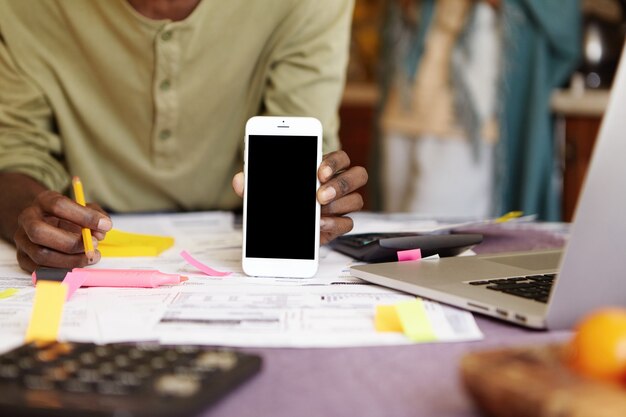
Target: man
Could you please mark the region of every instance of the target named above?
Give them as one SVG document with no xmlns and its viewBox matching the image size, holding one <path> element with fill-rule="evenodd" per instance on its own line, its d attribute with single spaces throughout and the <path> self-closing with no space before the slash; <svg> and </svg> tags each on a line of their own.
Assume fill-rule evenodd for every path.
<svg viewBox="0 0 626 417">
<path fill-rule="evenodd" d="M 353 0 L 232 0 L 224 3 L 207 0 L 107 0 L 85 2 L 25 0 L 21 1 L 0 0 L 0 225 L 1 237 L 16 244 L 18 263 L 29 272 L 37 266 L 74 267 L 86 265 L 79 228 L 90 227 L 96 240 L 102 240 L 113 223 L 99 206 L 114 212 L 233 209 L 241 205 L 243 128 L 247 119 L 254 115 L 303 115 L 317 117 L 323 123 L 325 157 L 318 173 L 321 185 L 317 195 L 322 206 L 321 243 L 325 243 L 352 229 L 352 220 L 344 215 L 362 208 L 362 199 L 356 191 L 367 182 L 367 174 L 362 167 L 352 167 L 345 152 L 337 151 L 337 108 L 343 87 Z M 65 195 L 72 174 L 82 177 L 91 206 L 83 208 Z M 277 178 L 275 195 L 268 195 L 268 204 L 275 204 L 277 216 L 288 207 L 289 193 Z M 229 191 L 231 181 L 236 194 Z"/>
</svg>

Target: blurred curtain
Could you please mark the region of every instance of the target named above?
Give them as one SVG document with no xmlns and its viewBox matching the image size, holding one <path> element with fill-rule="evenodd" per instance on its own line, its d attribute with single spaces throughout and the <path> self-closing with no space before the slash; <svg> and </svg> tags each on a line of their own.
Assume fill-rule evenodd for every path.
<svg viewBox="0 0 626 417">
<path fill-rule="evenodd" d="M 537 213 L 542 220 L 561 220 L 561 183 L 554 136 L 554 119 L 550 110 L 550 98 L 553 90 L 564 84 L 578 64 L 581 45 L 580 39 L 581 25 L 580 20 L 581 6 L 578 0 L 503 0 L 501 6 L 505 24 L 504 46 L 505 62 L 503 71 L 501 128 L 496 175 L 499 212 L 521 210 L 528 214 Z"/>
<path fill-rule="evenodd" d="M 502 55 L 500 85 L 497 100 L 501 111 L 498 118 L 499 130 L 494 172 L 494 210 L 497 214 L 519 209 L 528 214 L 537 214 L 542 220 L 559 220 L 561 216 L 561 177 L 557 161 L 558 157 L 554 134 L 554 121 L 550 109 L 550 98 L 553 91 L 564 84 L 579 62 L 581 25 L 580 21 L 581 7 L 579 0 L 501 0 L 499 6 L 502 25 Z M 398 41 L 398 23 L 403 21 L 396 1 L 390 1 L 382 33 L 381 79 L 382 97 L 379 110 L 384 109 L 394 77 L 401 71 L 411 77 L 415 72 L 423 53 L 426 35 L 437 0 L 415 0 L 419 13 L 411 31 Z M 375 208 L 382 209 L 381 195 L 380 160 L 374 162 L 373 182 L 378 189 L 374 188 Z M 382 130 L 378 135 L 376 154 L 380 154 Z M 465 128 L 471 140 L 474 136 L 466 124 Z M 400 56 L 403 60 L 397 60 L 400 45 Z"/>
</svg>

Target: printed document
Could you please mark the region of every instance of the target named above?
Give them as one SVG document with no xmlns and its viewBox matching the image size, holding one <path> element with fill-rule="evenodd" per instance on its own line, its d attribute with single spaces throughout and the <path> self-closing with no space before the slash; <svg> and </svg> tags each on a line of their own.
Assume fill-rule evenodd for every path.
<svg viewBox="0 0 626 417">
<path fill-rule="evenodd" d="M 179 285 L 154 288 L 79 288 L 65 305 L 59 335 L 61 340 L 88 341 L 100 343 L 155 340 L 170 344 L 183 343 L 252 347 L 338 347 L 407 344 L 414 343 L 401 333 L 377 332 L 374 325 L 376 306 L 410 300 L 413 296 L 367 283 L 349 275 L 348 270 L 353 260 L 326 247 L 321 247 L 319 272 L 314 278 L 262 278 L 245 276 L 241 268 L 241 229 L 236 227 L 234 215 L 224 212 L 205 212 L 180 214 L 113 216 L 114 227 L 122 231 L 175 237 L 175 245 L 157 257 L 127 258 L 103 258 L 96 268 L 117 268 L 156 269 L 168 273 L 178 273 L 188 276 L 189 280 Z M 20 269 L 15 259 L 15 248 L 0 241 L 0 351 L 5 351 L 22 343 L 31 313 L 34 291 L 30 275 Z M 483 337 L 471 313 L 432 302 L 431 325 L 445 327 L 446 331 L 438 332 L 438 342 L 478 340 Z M 187 263 L 179 254 L 184 249 L 195 258 L 217 270 L 232 273 L 224 277 L 208 276 Z"/>
</svg>

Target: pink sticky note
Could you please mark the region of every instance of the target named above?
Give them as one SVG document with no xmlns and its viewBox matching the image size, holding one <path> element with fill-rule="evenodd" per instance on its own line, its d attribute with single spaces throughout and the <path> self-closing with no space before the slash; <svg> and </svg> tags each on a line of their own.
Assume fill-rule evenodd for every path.
<svg viewBox="0 0 626 417">
<path fill-rule="evenodd" d="M 219 277 L 223 276 L 227 276 L 231 274 L 230 272 L 224 272 L 218 271 L 202 263 L 191 256 L 187 251 L 184 250 L 179 253 L 187 262 L 209 276 L 217 276 Z"/>
<path fill-rule="evenodd" d="M 62 283 L 67 285 L 68 289 L 67 294 L 66 301 L 70 299 L 75 291 L 82 286 L 86 279 L 88 275 L 78 272 L 70 272 L 66 274 L 66 275 L 62 282 Z"/>
<path fill-rule="evenodd" d="M 418 247 L 418 249 L 414 249 L 399 251 L 398 252 L 397 251 L 398 261 L 402 262 L 407 261 L 413 261 L 420 260 L 421 258 L 421 251 Z"/>
</svg>

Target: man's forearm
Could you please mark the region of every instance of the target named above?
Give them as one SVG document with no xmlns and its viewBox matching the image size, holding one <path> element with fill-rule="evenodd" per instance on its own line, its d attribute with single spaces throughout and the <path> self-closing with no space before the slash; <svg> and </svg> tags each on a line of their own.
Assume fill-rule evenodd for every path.
<svg viewBox="0 0 626 417">
<path fill-rule="evenodd" d="M 11 172 L 0 172 L 0 205 L 0 237 L 8 242 L 13 243 L 13 237 L 17 229 L 17 223 L 18 217 L 22 210 L 31 204 L 36 196 L 41 192 L 47 190 L 44 186 L 34 179 L 24 174 Z"/>
</svg>

